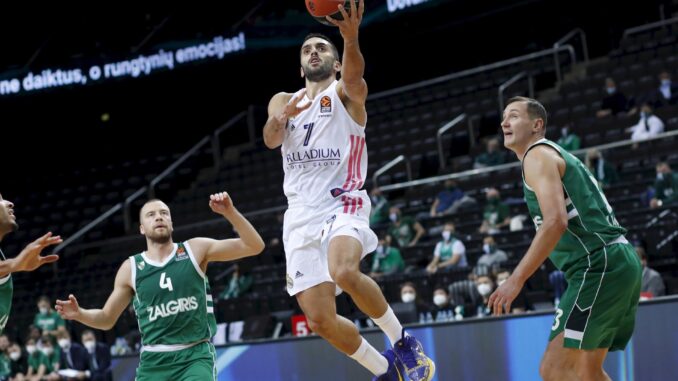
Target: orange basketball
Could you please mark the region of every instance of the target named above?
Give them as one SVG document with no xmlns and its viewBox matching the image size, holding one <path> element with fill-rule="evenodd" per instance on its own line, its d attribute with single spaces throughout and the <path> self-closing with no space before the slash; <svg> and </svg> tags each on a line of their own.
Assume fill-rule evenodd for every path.
<svg viewBox="0 0 678 381">
<path fill-rule="evenodd" d="M 332 25 L 325 19 L 326 15 L 338 20 L 342 20 L 342 16 L 338 9 L 338 5 L 343 5 L 347 13 L 350 14 L 350 0 L 305 0 L 308 12 L 318 21 L 327 25 Z M 357 8 L 359 0 L 355 0 Z"/>
</svg>

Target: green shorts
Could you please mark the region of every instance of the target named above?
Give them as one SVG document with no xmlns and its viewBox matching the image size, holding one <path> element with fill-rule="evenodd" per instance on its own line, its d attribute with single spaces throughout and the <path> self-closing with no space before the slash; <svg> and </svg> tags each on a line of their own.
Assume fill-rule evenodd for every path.
<svg viewBox="0 0 678 381">
<path fill-rule="evenodd" d="M 624 349 L 633 334 L 636 312 L 639 300 L 641 283 L 642 267 L 634 248 L 629 244 L 611 244 L 593 252 L 566 271 L 565 276 L 569 286 L 563 295 L 557 308 L 550 338 L 551 340 L 564 331 L 564 347 L 591 350 L 601 348 L 607 348 L 611 351 Z"/>
<path fill-rule="evenodd" d="M 145 351 L 141 353 L 139 366 L 137 369 L 136 381 L 154 381 L 158 380 L 175 381 L 216 381 L 216 371 L 215 364 L 216 352 L 214 347 L 210 342 L 205 342 L 189 348 L 181 350 L 168 352 L 155 352 Z"/>
</svg>

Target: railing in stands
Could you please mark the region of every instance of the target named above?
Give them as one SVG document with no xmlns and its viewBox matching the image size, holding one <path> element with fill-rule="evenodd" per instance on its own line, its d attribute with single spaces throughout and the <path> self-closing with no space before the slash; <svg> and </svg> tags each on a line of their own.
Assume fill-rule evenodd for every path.
<svg viewBox="0 0 678 381">
<path fill-rule="evenodd" d="M 585 32 L 580 28 L 575 28 L 560 39 L 553 45 L 553 49 L 557 49 L 562 46 L 569 40 L 575 37 L 579 35 L 582 46 L 582 54 L 584 62 L 588 64 L 589 56 L 587 40 Z M 560 84 L 562 80 L 562 76 L 560 64 L 560 58 L 558 54 L 554 52 L 554 58 L 557 81 Z"/>
<path fill-rule="evenodd" d="M 626 38 L 631 35 L 649 30 L 658 28 L 673 24 L 678 23 L 678 16 L 673 18 L 659 21 L 638 26 L 626 29 L 623 33 L 622 38 Z"/>
<path fill-rule="evenodd" d="M 505 101 L 504 98 L 504 91 L 512 85 L 521 79 L 527 76 L 528 82 L 528 93 L 529 97 L 534 98 L 534 85 L 533 76 L 526 71 L 523 71 L 515 75 L 499 86 L 498 91 L 498 97 L 499 115 L 503 114 Z"/>
<path fill-rule="evenodd" d="M 520 166 L 520 162 L 514 162 L 486 168 L 474 169 L 461 172 L 437 176 L 394 184 L 386 185 L 379 188 L 383 191 L 389 191 L 407 188 L 444 181 L 448 179 L 458 179 L 480 174 L 498 171 Z M 654 137 L 645 140 L 641 142 L 629 140 L 619 141 L 581 149 L 571 152 L 577 156 L 583 154 L 588 150 L 594 148 L 601 150 L 626 146 L 630 146 L 635 144 L 649 142 L 674 136 L 678 136 L 678 129 L 660 134 Z"/>
<path fill-rule="evenodd" d="M 437 136 L 438 152 L 440 167 L 445 169 L 446 165 L 446 162 L 444 154 L 443 146 L 442 137 L 446 132 L 466 119 L 466 115 L 467 114 L 463 113 L 458 116 L 441 127 L 437 132 Z M 469 127 L 471 131 L 472 134 L 472 129 L 473 128 Z"/>
<path fill-rule="evenodd" d="M 405 155 L 400 155 L 387 163 L 375 172 L 373 176 L 373 183 L 375 187 L 378 186 L 378 177 L 382 175 L 401 162 L 405 162 L 407 174 L 408 181 L 412 180 L 411 168 L 409 160 Z"/>
</svg>

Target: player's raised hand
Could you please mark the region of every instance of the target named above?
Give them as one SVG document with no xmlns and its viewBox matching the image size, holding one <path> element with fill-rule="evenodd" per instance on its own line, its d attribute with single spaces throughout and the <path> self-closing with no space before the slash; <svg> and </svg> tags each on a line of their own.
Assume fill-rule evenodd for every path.
<svg viewBox="0 0 678 381">
<path fill-rule="evenodd" d="M 233 203 L 228 193 L 226 192 L 221 192 L 210 195 L 209 205 L 213 212 L 223 215 L 233 211 L 234 209 Z"/>
<path fill-rule="evenodd" d="M 353 40 L 358 38 L 358 31 L 364 12 L 364 0 L 360 0 L 357 7 L 354 0 L 350 0 L 350 15 L 346 10 L 342 4 L 338 5 L 339 12 L 343 15 L 343 20 L 337 20 L 329 16 L 326 16 L 326 20 L 340 29 L 340 32 L 344 40 Z"/>
<path fill-rule="evenodd" d="M 80 308 L 77 300 L 74 295 L 70 294 L 69 299 L 65 301 L 57 299 L 55 309 L 63 319 L 70 320 L 75 320 L 79 318 L 80 314 Z"/>
<path fill-rule="evenodd" d="M 42 250 L 47 247 L 53 245 L 63 242 L 60 236 L 52 236 L 51 232 L 48 233 L 37 239 L 26 246 L 17 257 L 13 259 L 13 272 L 22 271 L 32 271 L 45 264 L 58 260 L 58 256 L 54 255 L 40 256 Z"/>
<path fill-rule="evenodd" d="M 300 105 L 301 100 L 302 100 L 306 93 L 305 88 L 292 97 L 285 106 L 282 111 L 277 118 L 281 122 L 286 122 L 290 118 L 296 117 L 300 113 L 307 109 L 311 106 L 312 102 L 308 102 L 304 104 Z"/>
</svg>

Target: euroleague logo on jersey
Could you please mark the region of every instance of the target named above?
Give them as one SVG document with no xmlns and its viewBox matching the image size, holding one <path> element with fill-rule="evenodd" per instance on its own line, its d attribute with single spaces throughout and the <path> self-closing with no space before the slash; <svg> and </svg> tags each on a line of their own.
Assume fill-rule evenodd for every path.
<svg viewBox="0 0 678 381">
<path fill-rule="evenodd" d="M 330 97 L 326 95 L 321 98 L 320 103 L 320 112 L 323 113 L 330 113 L 332 110 L 332 102 Z"/>
</svg>

